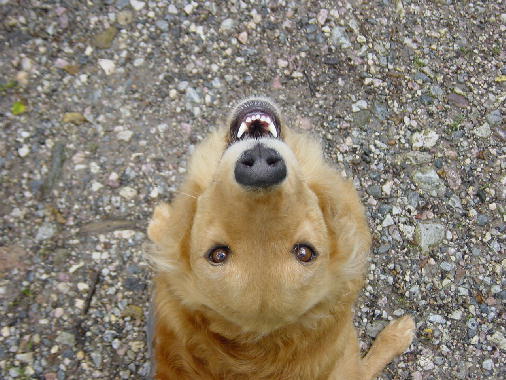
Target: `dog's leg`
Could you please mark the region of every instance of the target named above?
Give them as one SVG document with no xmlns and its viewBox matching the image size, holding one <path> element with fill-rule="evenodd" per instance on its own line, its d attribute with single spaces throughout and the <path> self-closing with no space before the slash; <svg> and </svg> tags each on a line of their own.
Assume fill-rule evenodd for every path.
<svg viewBox="0 0 506 380">
<path fill-rule="evenodd" d="M 385 366 L 397 356 L 403 353 L 410 345 L 414 337 L 415 325 L 413 318 L 409 316 L 405 316 L 391 322 L 383 329 L 375 340 L 371 348 L 362 361 L 365 375 L 364 379 L 370 380 L 383 370 Z"/>
</svg>

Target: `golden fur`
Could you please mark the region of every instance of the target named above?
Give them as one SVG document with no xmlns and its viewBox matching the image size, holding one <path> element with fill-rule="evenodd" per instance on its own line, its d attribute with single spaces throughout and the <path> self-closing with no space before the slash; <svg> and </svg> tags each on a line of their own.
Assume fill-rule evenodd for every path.
<svg viewBox="0 0 506 380">
<path fill-rule="evenodd" d="M 156 273 L 153 301 L 155 321 L 153 347 L 156 379 L 302 379 L 361 379 L 372 379 L 396 356 L 402 353 L 411 343 L 415 322 L 408 316 L 391 323 L 378 337 L 366 357 L 361 359 L 358 341 L 352 321 L 352 307 L 362 286 L 370 242 L 370 234 L 359 198 L 350 181 L 344 179 L 324 161 L 319 145 L 307 136 L 294 132 L 282 123 L 282 140 L 263 139 L 266 144 L 278 150 L 286 162 L 288 174 L 285 180 L 273 190 L 258 192 L 246 191 L 234 181 L 233 168 L 239 154 L 251 141 L 242 141 L 228 147 L 228 130 L 225 126 L 211 134 L 194 152 L 186 181 L 172 204 L 161 204 L 155 210 L 147 232 L 157 249 L 151 254 Z M 291 246 L 300 241 L 310 242 L 319 252 L 318 258 L 309 265 L 302 265 L 290 254 Z M 203 256 L 214 244 L 227 244 L 232 251 L 229 261 L 223 266 L 211 266 Z"/>
</svg>

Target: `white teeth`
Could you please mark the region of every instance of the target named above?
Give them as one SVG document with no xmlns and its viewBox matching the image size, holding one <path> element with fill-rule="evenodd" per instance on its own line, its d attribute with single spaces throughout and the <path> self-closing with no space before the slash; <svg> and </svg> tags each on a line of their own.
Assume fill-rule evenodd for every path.
<svg viewBox="0 0 506 380">
<path fill-rule="evenodd" d="M 268 125 L 268 130 L 273 136 L 273 137 L 277 138 L 277 131 L 274 125 L 270 121 Z"/>
<path fill-rule="evenodd" d="M 245 121 L 246 123 L 250 123 L 252 120 L 252 118 L 251 117 L 247 117 Z"/>
<path fill-rule="evenodd" d="M 255 117 L 256 120 L 260 120 L 261 119 L 261 115 L 260 114 L 256 114 Z"/>
<path fill-rule="evenodd" d="M 244 122 L 242 123 L 241 124 L 237 134 L 237 138 L 241 138 L 242 135 L 246 132 L 247 128 L 246 124 Z"/>
</svg>

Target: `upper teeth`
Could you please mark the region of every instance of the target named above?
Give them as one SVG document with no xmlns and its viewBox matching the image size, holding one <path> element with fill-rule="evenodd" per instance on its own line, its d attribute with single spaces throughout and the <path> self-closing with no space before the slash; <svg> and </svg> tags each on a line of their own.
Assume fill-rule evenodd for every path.
<svg viewBox="0 0 506 380">
<path fill-rule="evenodd" d="M 270 117 L 266 115 L 255 114 L 247 117 L 241 124 L 238 130 L 237 134 L 237 138 L 241 138 L 244 133 L 248 131 L 248 129 L 252 122 L 257 121 L 261 121 L 268 124 L 267 130 L 273 137 L 277 138 L 278 134 L 274 123 Z"/>
<path fill-rule="evenodd" d="M 268 126 L 268 130 L 273 136 L 273 137 L 277 138 L 277 131 L 273 123 L 271 122 L 269 122 Z"/>
<path fill-rule="evenodd" d="M 240 138 L 244 133 L 245 132 L 247 131 L 247 127 L 245 123 L 243 122 L 242 122 L 239 129 L 237 134 L 237 138 Z"/>
</svg>

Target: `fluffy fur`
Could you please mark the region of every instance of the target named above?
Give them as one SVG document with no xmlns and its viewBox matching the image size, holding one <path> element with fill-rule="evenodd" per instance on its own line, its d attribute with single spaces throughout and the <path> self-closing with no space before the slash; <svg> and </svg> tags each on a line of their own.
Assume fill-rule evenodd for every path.
<svg viewBox="0 0 506 380">
<path fill-rule="evenodd" d="M 309 379 L 372 379 L 397 355 L 401 354 L 412 342 L 414 323 L 410 316 L 393 321 L 378 337 L 366 357 L 361 358 L 357 337 L 352 321 L 352 308 L 362 284 L 371 240 L 363 208 L 350 181 L 344 179 L 324 161 L 319 145 L 307 136 L 296 133 L 281 123 L 282 141 L 269 138 L 261 138 L 262 143 L 279 151 L 287 164 L 288 177 L 273 190 L 259 192 L 247 191 L 235 182 L 233 173 L 234 165 L 241 152 L 257 141 L 252 139 L 229 145 L 229 132 L 226 125 L 212 133 L 194 152 L 187 178 L 172 204 L 161 204 L 155 210 L 147 233 L 156 246 L 151 256 L 155 270 L 153 305 L 155 323 L 153 344 L 156 379 Z M 318 258 L 308 265 L 301 265 L 290 252 L 293 245 L 301 241 L 311 243 L 318 251 Z M 204 258 L 205 254 L 214 244 L 227 244 L 231 249 L 230 259 L 223 265 L 213 266 Z"/>
</svg>

